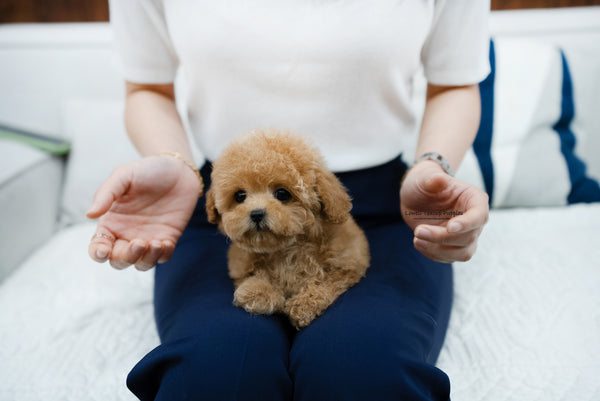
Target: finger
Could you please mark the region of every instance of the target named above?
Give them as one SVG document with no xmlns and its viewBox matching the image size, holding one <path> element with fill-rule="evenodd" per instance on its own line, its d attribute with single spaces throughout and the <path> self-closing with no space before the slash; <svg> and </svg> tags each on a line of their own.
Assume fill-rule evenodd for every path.
<svg viewBox="0 0 600 401">
<path fill-rule="evenodd" d="M 115 200 L 119 199 L 129 188 L 131 180 L 130 174 L 123 168 L 121 167 L 114 170 L 111 174 L 101 185 L 96 192 L 91 206 L 86 213 L 86 217 L 92 219 L 98 218 L 108 211 Z"/>
<path fill-rule="evenodd" d="M 476 241 L 483 230 L 481 226 L 473 230 L 459 233 L 449 233 L 446 227 L 425 225 L 420 225 L 415 228 L 414 234 L 416 238 L 423 240 L 443 245 L 456 246 L 467 246 Z"/>
<path fill-rule="evenodd" d="M 146 242 L 139 239 L 135 239 L 130 242 L 123 240 L 116 240 L 110 259 L 111 266 L 117 269 L 123 269 L 137 262 L 142 256 L 146 250 L 147 246 Z"/>
<path fill-rule="evenodd" d="M 96 231 L 96 232 L 92 237 L 90 243 L 88 247 L 88 253 L 91 258 L 97 262 L 102 263 L 109 259 L 111 254 L 116 237 L 105 228 L 101 226 L 99 226 Z"/>
<path fill-rule="evenodd" d="M 484 226 L 487 222 L 489 218 L 489 208 L 488 197 L 485 192 L 477 192 L 470 201 L 467 209 L 462 215 L 454 217 L 449 221 L 446 227 L 449 233 L 458 233 L 470 231 Z"/>
<path fill-rule="evenodd" d="M 146 271 L 150 269 L 156 265 L 163 252 L 163 245 L 161 241 L 155 241 L 157 240 L 151 242 L 145 253 L 142 256 L 135 264 L 135 269 L 142 271 Z"/>
<path fill-rule="evenodd" d="M 165 263 L 172 258 L 172 256 L 175 249 L 175 243 L 169 240 L 165 240 L 161 242 L 163 246 L 163 251 L 161 256 L 157 261 L 158 264 Z"/>
<path fill-rule="evenodd" d="M 417 250 L 432 260 L 444 263 L 463 262 L 469 261 L 475 253 L 477 246 L 476 242 L 464 247 L 458 247 L 438 244 L 422 240 L 415 237 L 414 241 L 414 245 Z"/>
</svg>

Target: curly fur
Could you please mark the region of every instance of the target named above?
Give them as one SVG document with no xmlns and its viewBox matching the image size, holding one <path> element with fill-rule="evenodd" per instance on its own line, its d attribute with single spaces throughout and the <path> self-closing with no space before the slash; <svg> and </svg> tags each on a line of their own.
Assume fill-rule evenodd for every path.
<svg viewBox="0 0 600 401">
<path fill-rule="evenodd" d="M 232 240 L 228 255 L 230 276 L 235 284 L 234 304 L 256 314 L 285 313 L 296 328 L 305 327 L 324 312 L 335 299 L 364 276 L 369 263 L 369 250 L 366 237 L 350 215 L 351 201 L 345 189 L 333 173 L 328 170 L 318 150 L 298 135 L 270 130 L 247 134 L 232 142 L 213 165 L 211 189 L 207 193 L 206 207 L 209 221 L 218 225 L 219 229 Z M 281 189 L 288 191 L 291 196 L 289 200 L 279 201 L 274 194 Z M 258 223 L 250 217 L 253 211 L 262 211 L 265 215 Z M 235 194 L 242 190 L 246 197 L 240 203 Z"/>
</svg>

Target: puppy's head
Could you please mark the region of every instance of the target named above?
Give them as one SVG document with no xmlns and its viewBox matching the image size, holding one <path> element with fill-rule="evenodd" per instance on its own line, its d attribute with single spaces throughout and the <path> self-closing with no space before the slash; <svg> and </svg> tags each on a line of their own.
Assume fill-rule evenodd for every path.
<svg viewBox="0 0 600 401">
<path fill-rule="evenodd" d="M 300 236 L 313 237 L 321 234 L 323 224 L 340 224 L 348 218 L 351 207 L 350 199 L 341 183 L 326 167 L 317 149 L 297 135 L 272 131 L 249 133 L 232 142 L 213 165 L 211 189 L 207 193 L 206 206 L 209 222 L 219 225 L 220 230 L 241 247 L 252 252 L 272 252 L 294 244 Z"/>
</svg>

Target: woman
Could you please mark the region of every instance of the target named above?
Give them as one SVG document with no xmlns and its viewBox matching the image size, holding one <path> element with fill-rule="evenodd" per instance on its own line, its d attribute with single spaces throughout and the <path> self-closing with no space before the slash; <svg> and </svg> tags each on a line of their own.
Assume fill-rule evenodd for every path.
<svg viewBox="0 0 600 401">
<path fill-rule="evenodd" d="M 128 386 L 140 399 L 245 400 L 449 400 L 449 379 L 434 366 L 444 338 L 451 307 L 452 287 L 451 262 L 468 260 L 475 251 L 477 239 L 488 217 L 487 194 L 451 176 L 475 137 L 480 113 L 478 84 L 489 73 L 487 23 L 490 2 L 461 0 L 447 1 L 272 0 L 213 2 L 182 0 L 132 0 L 111 2 L 111 16 L 126 86 L 126 127 L 143 159 L 117 168 L 98 190 L 87 217 L 100 219 L 89 249 L 90 257 L 119 269 L 132 265 L 143 271 L 155 266 L 155 318 L 162 343 L 135 366 L 128 378 Z M 366 277 L 348 291 L 306 329 L 296 332 L 282 316 L 254 316 L 232 305 L 233 285 L 227 275 L 226 241 L 206 220 L 201 188 L 210 186 L 210 165 L 230 138 L 254 128 L 284 128 L 310 136 L 354 198 L 353 214 L 368 236 L 373 260 Z M 416 118 L 411 104 L 412 78 L 422 63 L 428 81 L 426 106 L 418 138 L 416 163 L 408 170 L 398 155 L 406 151 Z M 193 151 L 175 104 L 175 72 L 181 72 L 191 133 L 199 146 Z M 453 219 L 423 220 L 424 212 L 455 211 Z M 200 178 L 192 163 L 194 156 L 204 161 Z"/>
</svg>

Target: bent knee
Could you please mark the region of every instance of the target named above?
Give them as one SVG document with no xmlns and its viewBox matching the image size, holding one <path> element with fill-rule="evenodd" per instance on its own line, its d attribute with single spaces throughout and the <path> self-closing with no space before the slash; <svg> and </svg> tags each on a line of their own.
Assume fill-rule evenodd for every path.
<svg viewBox="0 0 600 401">
<path fill-rule="evenodd" d="M 447 375 L 435 367 L 419 360 L 409 359 L 390 350 L 382 351 L 374 349 L 370 353 L 367 345 L 357 343 L 355 350 L 349 347 L 343 350 L 335 347 L 329 348 L 334 352 L 306 352 L 292 356 L 290 369 L 295 385 L 294 400 L 364 400 L 369 399 L 385 401 L 390 400 L 449 401 L 450 384 Z"/>
<path fill-rule="evenodd" d="M 211 399 L 226 400 L 230 399 L 245 400 L 291 400 L 292 384 L 287 371 L 289 345 L 286 340 L 277 335 L 269 341 L 265 341 L 269 333 L 263 330 L 241 329 L 229 330 L 218 335 L 214 331 L 205 337 L 201 335 L 163 344 L 151 352 L 136 365 L 128 377 L 128 385 L 132 392 L 142 400 L 194 400 Z"/>
</svg>

